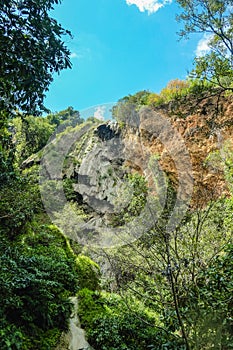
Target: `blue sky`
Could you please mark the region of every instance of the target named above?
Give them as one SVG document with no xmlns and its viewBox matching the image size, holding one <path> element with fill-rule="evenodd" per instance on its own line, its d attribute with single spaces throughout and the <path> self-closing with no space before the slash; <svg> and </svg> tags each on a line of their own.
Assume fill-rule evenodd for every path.
<svg viewBox="0 0 233 350">
<path fill-rule="evenodd" d="M 205 40 L 200 43 L 201 36 L 193 37 L 190 41 L 179 40 L 177 33 L 180 27 L 174 18 L 179 11 L 178 6 L 171 0 L 63 0 L 62 4 L 56 6 L 52 14 L 63 26 L 71 31 L 74 37 L 73 39 L 66 38 L 65 41 L 71 52 L 73 68 L 62 72 L 59 76 L 54 76 L 54 81 L 51 85 L 45 102 L 47 107 L 53 111 L 58 111 L 71 106 L 79 110 L 85 110 L 92 106 L 106 103 L 115 102 L 126 95 L 131 94 L 144 89 L 158 92 L 166 85 L 169 80 L 177 78 L 184 79 L 192 67 L 192 63 L 198 44 L 204 46 Z"/>
</svg>

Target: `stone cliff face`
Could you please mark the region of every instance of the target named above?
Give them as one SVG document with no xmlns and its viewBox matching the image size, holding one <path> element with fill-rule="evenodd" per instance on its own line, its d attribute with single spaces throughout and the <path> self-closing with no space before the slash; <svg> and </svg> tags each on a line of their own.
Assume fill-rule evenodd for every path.
<svg viewBox="0 0 233 350">
<path fill-rule="evenodd" d="M 62 191 L 57 197 L 58 207 L 54 199 L 53 194 L 59 192 L 56 182 L 65 179 L 71 180 L 75 198 L 87 216 L 82 224 L 71 220 L 70 232 L 79 232 L 83 230 L 84 235 L 91 232 L 96 234 L 95 230 L 101 226 L 102 233 L 106 227 L 114 227 L 114 220 L 117 213 L 126 211 L 132 198 L 133 188 L 128 182 L 127 174 L 138 173 L 144 176 L 149 186 L 148 193 L 153 196 L 159 198 L 160 204 L 164 200 L 169 182 L 177 190 L 178 212 L 183 205 L 188 206 L 203 205 L 212 198 L 227 195 L 229 191 L 224 176 L 224 163 L 229 156 L 229 150 L 233 149 L 233 98 L 224 98 L 210 97 L 200 102 L 197 106 L 190 100 L 181 106 L 171 104 L 155 109 L 151 109 L 145 106 L 136 111 L 132 110 L 121 127 L 115 122 L 99 123 L 91 123 L 66 131 L 56 139 L 53 138 L 47 148 L 47 153 L 42 162 L 46 176 L 46 181 L 51 181 L 51 186 L 45 189 L 46 200 L 52 209 L 56 211 L 66 207 L 68 211 L 58 215 L 60 221 L 73 210 L 65 205 Z M 63 228 L 67 232 L 68 223 Z M 49 199 L 48 190 L 52 195 Z M 226 143 L 228 151 L 228 156 L 226 152 Z M 30 159 L 30 166 L 34 159 Z M 37 157 L 34 162 L 39 162 Z M 88 228 L 84 225 L 88 222 Z"/>
<path fill-rule="evenodd" d="M 174 108 L 170 105 L 152 110 L 146 107 L 141 108 L 133 118 L 129 118 L 120 130 L 116 123 L 110 123 L 99 125 L 89 136 L 89 142 L 82 146 L 86 149 L 81 158 L 76 159 L 76 167 L 71 166 L 65 176 L 77 178 L 77 182 L 74 186 L 75 190 L 87 205 L 94 206 L 97 212 L 104 214 L 113 210 L 114 201 L 122 186 L 124 175 L 129 172 L 139 172 L 147 178 L 149 184 L 153 187 L 155 173 L 150 167 L 151 158 L 155 157 L 158 163 L 159 171 L 167 175 L 176 188 L 180 187 L 180 195 L 184 198 L 192 193 L 192 202 L 199 200 L 201 195 L 203 200 L 209 199 L 213 196 L 218 196 L 229 193 L 224 177 L 223 170 L 219 165 L 207 161 L 207 157 L 214 152 L 219 152 L 220 156 L 224 157 L 224 145 L 227 141 L 229 147 L 232 148 L 233 134 L 233 102 L 231 98 L 220 98 L 218 102 L 216 97 L 211 97 L 200 102 L 194 113 L 190 107 L 184 107 Z"/>
<path fill-rule="evenodd" d="M 114 131 L 114 128 L 109 125 L 104 124 L 97 127 L 92 135 L 93 141 L 93 146 L 90 152 L 88 152 L 82 160 L 76 172 L 77 183 L 73 188 L 82 196 L 84 203 L 93 206 L 98 213 L 104 213 L 113 211 L 113 204 L 117 189 L 118 189 L 120 181 L 123 178 L 124 172 L 121 167 L 124 160 L 121 157 L 123 150 L 122 138 L 120 137 L 119 130 Z"/>
<path fill-rule="evenodd" d="M 228 148 L 233 149 L 233 102 L 232 98 L 220 98 L 218 102 L 216 97 L 211 97 L 201 102 L 192 112 L 192 107 L 187 108 L 183 106 L 176 108 L 169 106 L 151 111 L 146 109 L 139 111 L 139 118 L 140 122 L 137 130 L 129 126 L 123 132 L 123 137 L 128 151 L 132 152 L 137 160 L 136 166 L 129 161 L 126 163 L 134 170 L 146 171 L 145 155 L 158 155 L 159 163 L 162 169 L 168 176 L 174 185 L 177 186 L 182 172 L 186 172 L 193 177 L 194 190 L 192 195 L 193 203 L 201 199 L 208 199 L 228 193 L 227 185 L 224 179 L 223 169 L 220 165 L 220 160 L 215 164 L 207 161 L 209 155 L 214 152 L 218 152 L 220 158 L 224 158 L 224 148 L 227 143 Z M 177 157 L 185 163 L 179 174 L 177 165 Z M 187 192 L 191 184 L 187 177 L 183 190 Z M 186 150 L 189 157 L 189 162 L 185 161 L 183 152 Z M 164 124 L 167 132 L 166 137 L 161 137 L 164 132 Z M 185 144 L 182 146 L 182 140 Z M 177 156 L 175 155 L 177 149 Z"/>
</svg>

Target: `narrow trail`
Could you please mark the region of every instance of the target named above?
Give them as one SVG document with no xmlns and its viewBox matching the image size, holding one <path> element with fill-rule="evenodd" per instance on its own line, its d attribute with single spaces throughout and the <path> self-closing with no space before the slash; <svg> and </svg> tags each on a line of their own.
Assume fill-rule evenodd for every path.
<svg viewBox="0 0 233 350">
<path fill-rule="evenodd" d="M 76 297 L 71 297 L 73 298 L 69 298 L 74 305 L 74 311 L 69 324 L 69 329 L 68 333 L 62 335 L 60 343 L 57 347 L 56 350 L 94 350 L 88 343 L 85 337 L 85 332 L 81 327 L 81 326 L 78 315 L 78 301 Z"/>
</svg>

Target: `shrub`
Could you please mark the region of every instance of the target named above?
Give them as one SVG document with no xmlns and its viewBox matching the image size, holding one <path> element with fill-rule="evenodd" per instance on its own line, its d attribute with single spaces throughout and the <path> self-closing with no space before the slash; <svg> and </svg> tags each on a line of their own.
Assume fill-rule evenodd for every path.
<svg viewBox="0 0 233 350">
<path fill-rule="evenodd" d="M 32 349 L 30 350 L 52 349 L 59 337 L 62 331 L 68 329 L 68 323 L 72 310 L 73 306 L 68 297 L 77 293 L 78 286 L 76 264 L 75 257 L 71 250 L 65 237 L 61 234 L 57 228 L 52 225 L 40 225 L 35 222 L 27 225 L 27 233 L 18 237 L 17 242 L 9 242 L 6 238 L 2 236 L 0 242 L 0 288 L 1 292 L 0 305 L 0 326 L 2 338 L 0 336 L 0 343 L 1 349 Z"/>
<path fill-rule="evenodd" d="M 6 184 L 0 188 L 0 195 L 1 199 L 0 206 L 0 231 L 5 233 L 12 237 L 18 234 L 25 224 L 33 218 L 34 214 L 42 210 L 42 205 L 38 185 L 32 183 L 25 178 L 16 178 L 15 180 L 11 180 L 11 182 Z"/>
<path fill-rule="evenodd" d="M 121 297 L 116 294 L 94 292 L 87 289 L 83 289 L 78 293 L 79 299 L 79 314 L 81 322 L 87 332 L 88 340 L 91 345 L 97 350 L 143 350 L 172 349 L 183 350 L 182 344 L 178 344 L 174 338 L 168 336 L 164 330 L 160 327 L 156 328 L 156 316 L 147 312 L 146 308 L 136 300 L 131 300 L 130 305 L 126 305 Z M 168 345 L 163 347 L 166 343 Z"/>
<path fill-rule="evenodd" d="M 87 288 L 90 290 L 98 290 L 100 285 L 100 270 L 99 266 L 88 257 L 83 255 L 79 255 L 76 260 L 79 285 L 80 288 Z"/>
</svg>

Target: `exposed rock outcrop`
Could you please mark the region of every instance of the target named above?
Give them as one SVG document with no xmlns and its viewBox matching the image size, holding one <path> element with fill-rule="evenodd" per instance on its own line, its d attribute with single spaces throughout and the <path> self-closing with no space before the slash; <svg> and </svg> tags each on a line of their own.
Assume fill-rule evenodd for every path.
<svg viewBox="0 0 233 350">
<path fill-rule="evenodd" d="M 124 128 L 123 137 L 127 149 L 126 154 L 133 154 L 127 158 L 137 159 L 136 167 L 130 160 L 125 163 L 137 172 L 140 168 L 142 173 L 146 168 L 146 155 L 158 155 L 159 163 L 161 167 L 166 173 L 176 187 L 180 178 L 172 155 L 177 151 L 177 155 L 180 151 L 180 138 L 183 140 L 190 158 L 190 162 L 192 167 L 191 171 L 195 187 L 192 197 L 193 205 L 198 200 L 208 201 L 212 196 L 217 197 L 224 194 L 228 195 L 228 188 L 224 176 L 223 170 L 217 163 L 213 164 L 208 163 L 207 158 L 212 152 L 219 152 L 224 158 L 224 146 L 227 142 L 228 147 L 233 150 L 233 97 L 220 97 L 214 96 L 205 99 L 196 106 L 191 108 L 193 101 L 187 101 L 183 107 L 179 105 L 179 110 L 175 109 L 171 110 L 169 106 L 153 110 L 145 109 L 138 112 L 140 121 L 137 133 L 131 126 Z M 170 125 L 176 132 L 171 133 L 169 142 L 165 144 L 163 136 L 167 129 L 164 119 L 168 120 Z M 188 171 L 184 166 L 182 171 Z M 180 157 L 183 158 L 181 151 Z M 181 137 L 175 137 L 177 134 Z M 188 188 L 188 182 L 186 188 Z"/>
<path fill-rule="evenodd" d="M 194 108 L 188 108 L 192 102 L 188 101 L 185 105 L 174 108 L 169 105 L 154 109 L 146 107 L 128 113 L 127 117 L 121 127 L 115 122 L 92 124 L 84 126 L 81 134 L 70 131 L 70 135 L 60 133 L 58 140 L 53 139 L 51 143 L 51 154 L 44 161 L 49 180 L 71 179 L 74 192 L 78 203 L 82 205 L 88 216 L 87 220 L 91 223 L 91 227 L 81 226 L 85 233 L 112 223 L 112 216 L 120 209 L 121 213 L 126 208 L 130 199 L 130 191 L 126 192 L 127 173 L 137 172 L 145 176 L 149 187 L 149 193 L 156 196 L 167 189 L 159 186 L 160 179 L 165 183 L 167 177 L 177 190 L 177 200 L 188 206 L 195 206 L 197 202 L 203 202 L 203 205 L 212 198 L 228 193 L 228 189 L 221 166 L 208 162 L 207 157 L 213 152 L 219 152 L 220 156 L 224 159 L 224 145 L 227 141 L 229 147 L 233 149 L 233 101 L 231 97 L 209 97 Z M 80 225 L 73 221 L 71 231 L 75 232 L 76 227 L 80 232 Z M 56 163 L 61 160 L 60 168 L 56 171 Z M 50 202 L 54 205 L 52 197 Z M 53 190 L 57 191 L 56 185 Z M 72 209 L 68 208 L 68 213 Z M 64 201 L 61 194 L 60 198 Z"/>
</svg>

